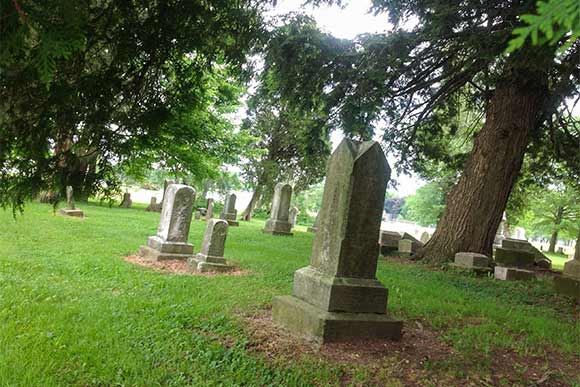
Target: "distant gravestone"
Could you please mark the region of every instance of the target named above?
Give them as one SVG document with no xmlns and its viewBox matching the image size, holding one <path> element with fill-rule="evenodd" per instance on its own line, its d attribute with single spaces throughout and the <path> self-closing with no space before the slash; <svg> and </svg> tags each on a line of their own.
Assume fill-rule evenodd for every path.
<svg viewBox="0 0 580 387">
<path fill-rule="evenodd" d="M 291 228 L 293 228 L 296 226 L 297 218 L 300 212 L 298 208 L 296 207 L 292 207 L 289 212 L 289 221 L 291 225 Z"/>
<path fill-rule="evenodd" d="M 212 198 L 208 198 L 210 199 L 207 199 L 206 211 L 204 220 L 207 221 L 208 221 L 213 218 L 214 201 Z"/>
<path fill-rule="evenodd" d="M 554 278 L 555 287 L 558 293 L 569 296 L 573 298 L 580 303 L 580 246 L 575 246 L 575 253 L 572 260 L 567 261 L 564 265 L 562 276 Z"/>
<path fill-rule="evenodd" d="M 506 267 L 496 266 L 494 269 L 494 275 L 495 279 L 502 280 L 510 281 L 517 280 L 524 281 L 531 280 L 535 278 L 534 272 L 529 270 L 522 269 L 510 267 Z"/>
<path fill-rule="evenodd" d="M 201 212 L 200 210 L 196 210 L 194 214 L 194 219 L 197 220 L 201 220 Z"/>
<path fill-rule="evenodd" d="M 292 225 L 289 221 L 289 216 L 290 204 L 292 193 L 292 187 L 288 184 L 278 183 L 275 188 L 274 195 L 272 202 L 270 217 L 267 221 L 263 230 L 263 232 L 275 235 L 283 235 L 290 236 L 292 235 L 291 231 Z"/>
<path fill-rule="evenodd" d="M 459 268 L 463 269 L 467 269 L 477 271 L 490 271 L 490 259 L 485 255 L 477 253 L 467 252 L 460 252 L 455 254 L 454 262 L 449 265 Z"/>
<path fill-rule="evenodd" d="M 307 232 L 316 233 L 318 228 L 318 213 L 317 215 L 313 224 L 313 225 L 307 228 Z"/>
<path fill-rule="evenodd" d="M 60 209 L 60 213 L 63 215 L 75 217 L 84 217 L 84 214 L 82 210 L 78 209 L 75 207 L 74 198 L 74 194 L 72 186 L 67 186 L 66 189 L 66 193 L 67 203 L 66 208 L 64 208 Z"/>
<path fill-rule="evenodd" d="M 431 236 L 427 231 L 426 231 L 421 234 L 420 241 L 421 243 L 425 244 L 430 240 Z"/>
<path fill-rule="evenodd" d="M 190 258 L 188 262 L 191 269 L 195 271 L 202 272 L 214 271 L 221 272 L 234 270 L 236 267 L 227 263 L 224 257 L 225 242 L 227 237 L 227 233 L 229 225 L 227 221 L 219 219 L 209 219 L 200 251 L 195 257 Z"/>
<path fill-rule="evenodd" d="M 146 207 L 145 211 L 152 212 L 160 212 L 162 207 L 163 206 L 159 203 L 157 203 L 157 198 L 153 196 L 154 197 L 151 197 L 149 205 Z"/>
<path fill-rule="evenodd" d="M 123 195 L 123 198 L 120 204 L 120 207 L 123 208 L 131 208 L 132 204 L 131 196 L 129 192 L 125 192 Z"/>
<path fill-rule="evenodd" d="M 399 242 L 401 239 L 401 235 L 397 232 L 393 231 L 383 230 L 380 234 L 379 242 L 380 248 L 380 253 L 383 255 L 388 255 L 392 253 L 397 251 L 399 246 Z"/>
<path fill-rule="evenodd" d="M 413 242 L 410 240 L 406 239 L 402 239 L 398 241 L 398 255 L 402 257 L 409 257 L 412 255 L 413 251 Z"/>
<path fill-rule="evenodd" d="M 146 246 L 141 246 L 140 251 L 141 256 L 149 259 L 158 260 L 185 260 L 191 257 L 193 253 L 193 245 L 187 243 L 192 216 L 195 197 L 195 190 L 191 187 L 179 184 L 172 184 L 167 187 L 159 224 L 157 235 L 149 237 Z"/>
<path fill-rule="evenodd" d="M 341 341 L 353 338 L 401 338 L 402 322 L 391 318 L 386 314 L 387 300 L 387 290 L 376 278 L 377 263 L 379 248 L 376 237 L 379 232 L 386 188 L 390 175 L 390 169 L 380 145 L 376 142 L 360 142 L 344 139 L 332 155 L 327 166 L 327 172 L 321 208 L 318 217 L 318 228 L 313 244 L 310 265 L 295 272 L 292 296 L 276 297 L 273 302 L 273 318 L 275 323 L 297 334 L 321 342 Z"/>
<path fill-rule="evenodd" d="M 226 198 L 223 211 L 221 214 L 221 219 L 226 220 L 230 226 L 239 226 L 239 224 L 236 219 L 237 219 L 237 211 L 235 207 L 236 201 L 236 194 L 229 194 Z"/>
</svg>

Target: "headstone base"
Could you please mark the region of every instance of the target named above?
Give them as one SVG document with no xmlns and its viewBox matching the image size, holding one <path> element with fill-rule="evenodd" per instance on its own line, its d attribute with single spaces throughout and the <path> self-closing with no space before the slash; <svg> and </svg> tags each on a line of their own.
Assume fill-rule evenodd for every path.
<svg viewBox="0 0 580 387">
<path fill-rule="evenodd" d="M 301 299 L 310 301 L 308 302 L 322 310 L 331 311 L 346 311 L 354 313 L 375 313 L 379 314 L 384 313 L 387 307 L 388 290 L 377 280 L 371 279 L 335 277 L 324 274 L 310 266 L 307 266 L 296 271 L 294 276 L 293 289 L 293 295 Z"/>
<path fill-rule="evenodd" d="M 531 280 L 535 278 L 534 272 L 529 270 L 520 269 L 516 268 L 496 266 L 494 270 L 494 275 L 495 279 L 511 281 L 512 280 Z"/>
<path fill-rule="evenodd" d="M 576 302 L 580 303 L 580 279 L 576 279 L 564 276 L 554 277 L 554 283 L 556 291 L 561 294 L 567 296 L 571 297 L 576 300 Z"/>
<path fill-rule="evenodd" d="M 72 209 L 64 209 L 64 208 L 59 210 L 62 215 L 76 217 L 80 217 L 80 218 L 84 217 L 84 214 L 82 210 L 78 209 L 70 210 Z"/>
<path fill-rule="evenodd" d="M 139 255 L 143 258 L 156 261 L 171 260 L 187 260 L 191 258 L 191 254 L 168 253 L 162 252 L 148 246 L 140 246 Z"/>
<path fill-rule="evenodd" d="M 200 253 L 193 257 L 188 260 L 188 264 L 191 270 L 194 271 L 203 273 L 204 272 L 227 272 L 235 270 L 237 267 L 233 265 L 227 263 L 226 259 L 222 257 L 215 257 L 204 255 Z"/>
<path fill-rule="evenodd" d="M 265 225 L 263 232 L 274 235 L 289 236 L 293 235 L 291 231 L 292 226 L 290 222 L 275 220 L 268 220 Z"/>
<path fill-rule="evenodd" d="M 274 297 L 273 304 L 273 320 L 275 324 L 307 339 L 320 343 L 347 341 L 351 339 L 392 339 L 399 340 L 402 335 L 403 322 L 395 319 L 386 314 L 364 313 L 325 312 L 293 296 Z"/>
</svg>

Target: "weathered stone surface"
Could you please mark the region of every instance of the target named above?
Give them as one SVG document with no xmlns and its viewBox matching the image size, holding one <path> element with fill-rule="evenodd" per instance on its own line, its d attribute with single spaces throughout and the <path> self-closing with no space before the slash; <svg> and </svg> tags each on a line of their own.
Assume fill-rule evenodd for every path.
<svg viewBox="0 0 580 387">
<path fill-rule="evenodd" d="M 235 266 L 228 264 L 224 257 L 225 244 L 229 225 L 227 221 L 219 219 L 210 219 L 207 225 L 200 251 L 195 257 L 190 258 L 188 262 L 191 269 L 200 272 L 215 271 L 222 272 L 234 270 Z"/>
<path fill-rule="evenodd" d="M 426 231 L 421 234 L 420 241 L 421 243 L 425 244 L 430 240 L 431 236 L 427 231 Z"/>
<path fill-rule="evenodd" d="M 530 280 L 536 278 L 533 271 L 516 268 L 510 267 L 506 267 L 496 266 L 494 269 L 494 277 L 499 280 Z"/>
<path fill-rule="evenodd" d="M 271 209 L 270 217 L 267 221 L 263 230 L 263 232 L 275 235 L 285 235 L 289 236 L 292 235 L 291 231 L 292 225 L 289 221 L 289 214 L 292 191 L 292 187 L 288 184 L 278 183 L 275 188 Z"/>
<path fill-rule="evenodd" d="M 205 217 L 205 221 L 208 221 L 213 218 L 214 202 L 214 200 L 210 198 L 206 200 L 207 201 Z"/>
<path fill-rule="evenodd" d="M 501 243 L 501 247 L 505 248 L 506 249 L 525 250 L 529 250 L 529 247 L 530 243 L 526 240 L 517 239 L 513 238 L 504 238 Z"/>
<path fill-rule="evenodd" d="M 571 259 L 573 260 L 568 261 L 564 264 L 563 275 L 567 277 L 576 279 L 580 280 L 580 260 L 575 259 Z"/>
<path fill-rule="evenodd" d="M 417 239 L 412 235 L 406 232 L 404 232 L 401 239 L 408 240 L 410 240 L 412 243 L 412 253 L 415 253 L 418 249 L 423 247 L 424 245 L 421 241 Z"/>
<path fill-rule="evenodd" d="M 300 212 L 298 208 L 296 207 L 292 207 L 289 212 L 289 221 L 291 225 L 291 228 L 294 228 L 296 224 L 297 218 Z"/>
<path fill-rule="evenodd" d="M 528 241 L 526 240 L 511 238 L 506 238 L 501 241 L 501 247 L 505 249 L 512 250 L 518 250 L 529 251 L 534 255 L 534 259 L 536 266 L 543 268 L 551 268 L 551 260 L 546 256 L 539 250 Z"/>
<path fill-rule="evenodd" d="M 398 243 L 398 254 L 403 257 L 407 257 L 411 255 L 414 251 L 413 247 L 413 243 L 411 240 L 405 239 L 401 239 Z"/>
<path fill-rule="evenodd" d="M 306 339 L 320 343 L 339 342 L 351 339 L 390 339 L 399 340 L 402 335 L 403 321 L 394 319 L 387 314 L 361 313 L 328 312 L 318 308 L 298 298 L 290 296 L 280 296 L 273 299 L 273 320 L 291 332 Z"/>
<path fill-rule="evenodd" d="M 67 204 L 66 208 L 60 209 L 60 212 L 62 215 L 76 217 L 84 217 L 84 214 L 82 210 L 75 208 L 74 199 L 74 194 L 72 186 L 67 186 L 66 189 Z"/>
<path fill-rule="evenodd" d="M 123 195 L 123 198 L 120 204 L 120 207 L 123 208 L 131 208 L 132 204 L 131 196 L 129 192 L 125 192 Z"/>
<path fill-rule="evenodd" d="M 456 254 L 455 253 L 454 266 L 458 267 L 469 268 L 488 268 L 490 264 L 490 259 L 485 255 L 476 253 L 468 252 L 460 252 Z"/>
<path fill-rule="evenodd" d="M 554 283 L 556 291 L 561 294 L 573 298 L 576 302 L 580 303 L 580 279 L 573 278 L 564 276 L 559 276 L 554 278 Z"/>
<path fill-rule="evenodd" d="M 167 187 L 159 224 L 157 235 L 149 237 L 147 245 L 141 247 L 140 254 L 144 257 L 161 260 L 164 259 L 188 259 L 193 252 L 193 246 L 187 242 L 192 215 L 195 196 L 195 190 L 187 185 L 172 184 Z"/>
<path fill-rule="evenodd" d="M 229 194 L 226 198 L 223 211 L 220 216 L 220 218 L 227 221 L 230 226 L 239 226 L 239 224 L 236 219 L 237 219 L 237 211 L 235 207 L 236 201 L 236 194 Z"/>
<path fill-rule="evenodd" d="M 313 224 L 313 225 L 307 228 L 307 232 L 316 233 L 318 228 L 318 213 L 317 215 Z"/>
<path fill-rule="evenodd" d="M 381 231 L 379 241 L 381 255 L 387 255 L 398 250 L 398 244 L 401 239 L 401 235 L 397 232 L 393 231 L 388 231 L 384 230 L 386 231 Z"/>
<path fill-rule="evenodd" d="M 145 210 L 149 212 L 161 212 L 162 206 L 160 203 L 157 203 L 157 198 L 155 197 L 151 197 L 149 205 L 147 206 Z"/>
<path fill-rule="evenodd" d="M 196 210 L 194 214 L 194 219 L 197 220 L 201 220 L 201 212 L 200 210 Z"/>
<path fill-rule="evenodd" d="M 495 263 L 501 266 L 522 268 L 534 266 L 535 258 L 533 253 L 527 250 L 521 249 L 514 250 L 501 247 L 497 247 L 495 251 Z"/>
<path fill-rule="evenodd" d="M 400 338 L 402 323 L 386 316 L 387 290 L 376 278 L 376 273 L 379 245 L 376 238 L 380 228 L 386 185 L 390 176 L 390 169 L 379 144 L 375 142 L 357 142 L 344 139 L 331 157 L 327 167 L 327 173 L 321 209 L 318 216 L 318 229 L 314 240 L 310 265 L 295 272 L 292 297 L 277 297 L 273 304 L 273 315 L 275 323 L 301 335 L 323 342 L 344 340 L 355 337 L 381 337 Z"/>
</svg>

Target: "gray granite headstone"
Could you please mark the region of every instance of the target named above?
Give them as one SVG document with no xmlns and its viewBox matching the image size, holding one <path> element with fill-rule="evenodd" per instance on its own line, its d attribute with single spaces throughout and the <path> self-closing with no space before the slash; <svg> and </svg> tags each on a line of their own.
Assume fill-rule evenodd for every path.
<svg viewBox="0 0 580 387">
<path fill-rule="evenodd" d="M 131 208 L 132 204 L 131 196 L 129 192 L 125 192 L 123 195 L 123 198 L 120 204 L 120 207 L 123 208 Z"/>
<path fill-rule="evenodd" d="M 163 206 L 159 203 L 157 203 L 157 198 L 155 197 L 151 197 L 150 202 L 150 203 L 146 208 L 145 210 L 151 212 L 160 212 L 162 207 Z"/>
<path fill-rule="evenodd" d="M 318 216 L 318 230 L 315 236 L 310 261 L 310 265 L 295 272 L 292 296 L 275 297 L 273 304 L 273 318 L 276 324 L 308 338 L 323 342 L 346 340 L 350 338 L 401 338 L 402 322 L 391 318 L 386 312 L 387 302 L 387 290 L 376 278 L 376 274 L 379 245 L 376 237 L 379 232 L 387 183 L 390 177 L 390 169 L 380 145 L 376 142 L 359 142 L 344 139 L 329 159 L 321 209 Z"/>
<path fill-rule="evenodd" d="M 263 232 L 275 235 L 292 235 L 291 231 L 292 225 L 289 221 L 290 204 L 292 193 L 292 187 L 288 184 L 278 183 L 275 188 L 271 209 L 270 217 L 266 223 Z"/>
<path fill-rule="evenodd" d="M 291 225 L 292 228 L 294 228 L 296 224 L 297 218 L 300 212 L 298 208 L 296 207 L 292 207 L 289 212 L 289 221 Z"/>
<path fill-rule="evenodd" d="M 84 217 L 84 214 L 82 210 L 75 208 L 74 197 L 73 187 L 71 186 L 67 186 L 66 189 L 66 193 L 67 203 L 66 208 L 61 208 L 59 212 L 63 215 L 75 217 Z"/>
<path fill-rule="evenodd" d="M 188 259 L 193 254 L 193 245 L 187 243 L 192 216 L 195 197 L 195 190 L 191 187 L 179 184 L 170 184 L 166 190 L 157 235 L 149 237 L 147 246 L 141 246 L 140 253 L 141 256 L 157 260 L 177 259 L 182 260 Z"/>
<path fill-rule="evenodd" d="M 210 198 L 208 200 L 207 198 L 207 203 L 205 217 L 205 221 L 208 221 L 213 218 L 214 199 Z"/>
<path fill-rule="evenodd" d="M 226 220 L 230 226 L 239 226 L 239 222 L 237 220 L 237 211 L 235 207 L 236 203 L 236 194 L 231 194 L 226 197 L 223 211 L 221 214 L 221 219 Z"/>
<path fill-rule="evenodd" d="M 199 253 L 188 261 L 191 269 L 198 272 L 217 271 L 221 272 L 233 270 L 235 266 L 228 264 L 224 257 L 225 244 L 229 225 L 227 221 L 219 219 L 210 219 L 208 222 L 201 248 Z"/>
</svg>

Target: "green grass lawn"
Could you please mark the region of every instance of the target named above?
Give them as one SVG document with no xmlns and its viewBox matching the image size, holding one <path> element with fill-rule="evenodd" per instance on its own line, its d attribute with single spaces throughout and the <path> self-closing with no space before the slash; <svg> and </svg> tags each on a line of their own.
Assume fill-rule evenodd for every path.
<svg viewBox="0 0 580 387">
<path fill-rule="evenodd" d="M 133 254 L 156 230 L 159 214 L 136 209 L 107 208 L 91 204 L 80 205 L 87 217 L 83 220 L 53 215 L 50 205 L 34 203 L 27 206 L 25 213 L 14 220 L 10 211 L 0 212 L 0 386 L 218 386 L 342 385 L 404 385 L 405 366 L 429 376 L 416 382 L 420 385 L 443 385 L 436 380 L 452 380 L 445 385 L 483 385 L 474 381 L 487 380 L 488 385 L 531 385 L 530 380 L 547 375 L 547 385 L 579 385 L 579 378 L 561 367 L 573 365 L 580 353 L 577 310 L 570 301 L 554 295 L 549 280 L 520 283 L 501 282 L 457 272 L 433 271 L 421 266 L 381 261 L 377 276 L 389 289 L 389 309 L 398 317 L 405 319 L 408 327 L 423 326 L 453 353 L 443 359 L 408 364 L 400 361 L 402 353 L 387 353 L 380 361 L 354 365 L 314 355 L 297 356 L 290 363 L 286 358 L 267 357 L 252 348 L 253 337 L 248 331 L 244 315 L 263 312 L 270 307 L 273 295 L 290 294 L 293 272 L 308 263 L 313 234 L 297 231 L 294 237 L 277 237 L 261 233 L 262 221 L 242 222 L 239 228 L 230 228 L 225 257 L 237 261 L 250 274 L 242 276 L 183 276 L 160 273 L 124 262 L 123 256 Z M 193 221 L 189 241 L 198 249 L 206 223 Z M 525 362 L 533 357 L 535 368 Z"/>
<path fill-rule="evenodd" d="M 564 265 L 569 259 L 569 257 L 563 254 L 543 252 L 548 258 L 552 260 L 552 267 L 557 270 L 563 270 Z"/>
</svg>

